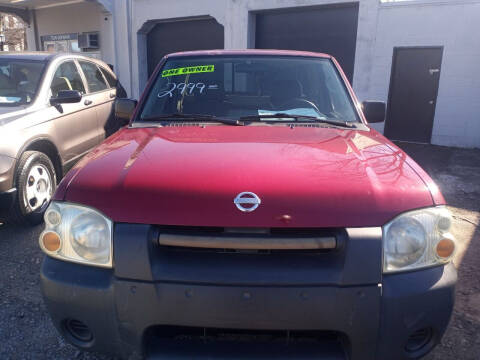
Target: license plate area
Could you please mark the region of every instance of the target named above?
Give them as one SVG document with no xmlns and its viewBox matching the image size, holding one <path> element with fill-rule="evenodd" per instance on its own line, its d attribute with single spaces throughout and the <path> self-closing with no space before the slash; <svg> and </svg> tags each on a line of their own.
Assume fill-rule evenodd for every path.
<svg viewBox="0 0 480 360">
<path fill-rule="evenodd" d="M 172 326 L 157 326 L 150 329 L 146 334 L 147 352 L 149 358 L 158 359 L 239 359 L 251 358 L 272 359 L 328 359 L 335 360 L 345 359 L 345 346 L 348 342 L 342 333 L 326 331 L 272 330 L 254 330 Z"/>
</svg>

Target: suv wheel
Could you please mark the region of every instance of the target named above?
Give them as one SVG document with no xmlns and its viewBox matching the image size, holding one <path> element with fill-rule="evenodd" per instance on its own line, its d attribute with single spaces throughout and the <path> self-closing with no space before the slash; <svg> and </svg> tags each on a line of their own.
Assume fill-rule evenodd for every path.
<svg viewBox="0 0 480 360">
<path fill-rule="evenodd" d="M 43 153 L 35 151 L 27 151 L 20 158 L 16 173 L 17 198 L 12 211 L 10 222 L 21 224 L 28 224 L 35 225 L 41 223 L 43 219 L 43 215 L 52 197 L 56 187 L 56 176 L 53 164 L 49 157 Z"/>
</svg>

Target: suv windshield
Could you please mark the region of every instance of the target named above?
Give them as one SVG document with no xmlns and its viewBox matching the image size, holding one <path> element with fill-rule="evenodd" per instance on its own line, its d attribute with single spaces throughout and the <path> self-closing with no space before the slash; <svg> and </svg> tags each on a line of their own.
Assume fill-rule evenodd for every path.
<svg viewBox="0 0 480 360">
<path fill-rule="evenodd" d="M 12 106 L 30 103 L 35 97 L 39 84 L 41 76 L 45 67 L 45 62 L 41 61 L 35 61 L 15 59 L 0 59 L 0 106 Z"/>
<path fill-rule="evenodd" d="M 177 114 L 193 114 L 235 119 L 247 119 L 253 121 L 272 121 L 291 120 L 287 115 L 303 116 L 296 121 L 321 119 L 348 122 L 358 122 L 358 118 L 344 84 L 330 59 L 322 58 L 282 56 L 247 56 L 224 56 L 180 57 L 168 59 L 156 78 L 140 115 L 140 121 L 166 119 L 165 115 L 174 114 L 177 121 L 181 118 Z"/>
</svg>

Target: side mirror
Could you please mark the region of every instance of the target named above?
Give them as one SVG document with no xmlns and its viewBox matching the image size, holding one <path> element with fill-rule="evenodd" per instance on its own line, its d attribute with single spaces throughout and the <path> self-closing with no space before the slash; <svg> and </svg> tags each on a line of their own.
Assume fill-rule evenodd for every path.
<svg viewBox="0 0 480 360">
<path fill-rule="evenodd" d="M 386 106 L 385 102 L 373 101 L 365 101 L 362 103 L 363 111 L 364 115 L 368 122 L 369 123 L 380 123 L 385 121 L 386 113 Z"/>
<path fill-rule="evenodd" d="M 133 114 L 137 104 L 136 100 L 121 98 L 117 98 L 115 102 L 115 116 L 117 119 L 124 120 L 130 120 L 130 119 Z"/>
<path fill-rule="evenodd" d="M 82 98 L 82 94 L 78 91 L 72 90 L 60 90 L 57 95 L 57 97 L 52 97 L 50 100 L 50 104 L 53 105 L 71 103 L 76 103 L 80 102 Z"/>
</svg>

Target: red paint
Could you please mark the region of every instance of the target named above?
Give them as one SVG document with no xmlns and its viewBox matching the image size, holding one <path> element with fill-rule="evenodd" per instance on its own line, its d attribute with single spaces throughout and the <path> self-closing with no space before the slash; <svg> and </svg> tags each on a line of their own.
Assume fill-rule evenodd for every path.
<svg viewBox="0 0 480 360">
<path fill-rule="evenodd" d="M 64 180 L 55 198 L 88 205 L 98 209 L 115 221 L 122 222 L 176 225 L 247 227 L 351 227 L 380 226 L 403 211 L 433 205 L 432 196 L 427 186 L 431 181 L 425 173 L 419 173 L 416 165 L 406 154 L 375 131 L 343 130 L 331 128 L 290 128 L 286 126 L 252 126 L 238 127 L 222 125 L 202 127 L 123 129 L 84 158 Z M 232 202 L 235 196 L 242 191 L 252 191 L 260 197 L 263 203 L 252 213 L 241 213 Z M 289 215 L 289 221 L 285 222 L 284 215 Z M 64 183 L 69 183 L 67 190 Z"/>
<path fill-rule="evenodd" d="M 400 149 L 374 130 L 344 130 L 332 128 L 309 128 L 265 125 L 239 127 L 215 124 L 204 127 L 126 128 L 111 137 L 79 162 L 60 184 L 54 199 L 75 202 L 96 208 L 117 222 L 196 226 L 249 227 L 357 227 L 380 226 L 404 211 L 446 203 L 437 187 L 427 174 Z M 176 56 L 221 55 L 281 55 L 322 57 L 331 58 L 345 82 L 352 99 L 358 104 L 352 89 L 338 63 L 328 55 L 306 52 L 275 50 L 211 50 L 171 54 L 164 58 L 150 78 L 154 79 L 166 58 Z M 232 200 L 243 191 L 255 192 L 261 199 L 261 205 L 252 213 L 241 213 Z M 153 84 L 150 79 L 145 94 Z"/>
</svg>

